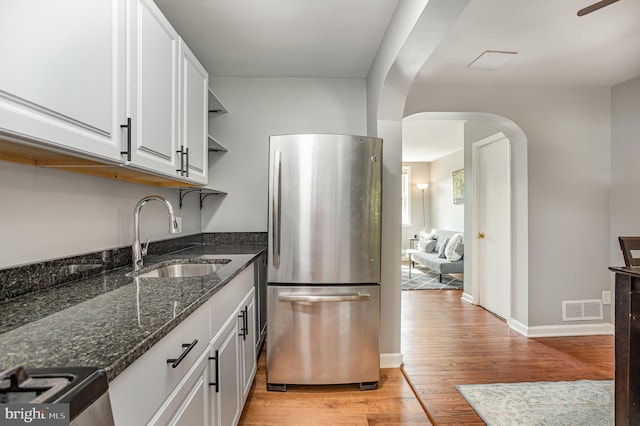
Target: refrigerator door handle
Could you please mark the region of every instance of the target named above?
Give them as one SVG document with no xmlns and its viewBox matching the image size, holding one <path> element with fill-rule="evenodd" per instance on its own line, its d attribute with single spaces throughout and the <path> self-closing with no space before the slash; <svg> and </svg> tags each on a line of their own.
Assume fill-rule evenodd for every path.
<svg viewBox="0 0 640 426">
<path fill-rule="evenodd" d="M 273 240 L 272 243 L 273 249 L 272 258 L 274 267 L 278 268 L 280 264 L 280 241 L 281 219 L 281 209 L 280 205 L 281 201 L 281 169 L 282 155 L 280 150 L 276 150 L 274 154 L 275 158 L 274 173 L 275 174 L 274 179 L 273 197 L 272 222 L 273 231 L 272 236 Z"/>
<path fill-rule="evenodd" d="M 298 293 L 300 294 L 283 293 L 278 295 L 278 300 L 286 302 L 306 302 L 311 303 L 334 302 L 368 301 L 372 299 L 371 294 L 363 294 L 359 293 L 351 294 L 321 295 L 306 294 Z"/>
</svg>

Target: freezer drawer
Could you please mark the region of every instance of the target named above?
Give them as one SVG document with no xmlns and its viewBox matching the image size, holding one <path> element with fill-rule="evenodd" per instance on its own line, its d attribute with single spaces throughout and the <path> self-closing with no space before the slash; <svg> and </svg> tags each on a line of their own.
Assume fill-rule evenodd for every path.
<svg viewBox="0 0 640 426">
<path fill-rule="evenodd" d="M 269 390 L 286 390 L 286 384 L 336 384 L 359 383 L 362 389 L 376 389 L 380 377 L 379 332 L 379 315 L 380 308 L 379 285 L 347 286 L 274 286 L 268 286 L 267 383 Z"/>
</svg>

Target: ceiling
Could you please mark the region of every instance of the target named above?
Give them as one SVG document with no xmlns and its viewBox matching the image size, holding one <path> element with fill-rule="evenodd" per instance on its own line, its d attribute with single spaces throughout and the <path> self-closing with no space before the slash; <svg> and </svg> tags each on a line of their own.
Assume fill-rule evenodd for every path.
<svg viewBox="0 0 640 426">
<path fill-rule="evenodd" d="M 464 148 L 464 126 L 465 120 L 451 120 L 427 119 L 422 117 L 421 114 L 417 114 L 403 119 L 402 128 L 403 149 L 402 156 L 404 162 L 431 162 L 461 150 Z"/>
<path fill-rule="evenodd" d="M 582 17 L 576 16 L 577 10 L 596 2 L 596 0 L 471 0 L 431 57 L 427 61 L 415 81 L 419 83 L 443 84 L 549 85 L 554 86 L 592 86 L 609 87 L 627 80 L 640 74 L 640 0 L 621 0 L 602 9 Z M 467 65 L 486 50 L 519 52 L 511 61 L 501 68 L 493 71 L 467 69 Z"/>
<path fill-rule="evenodd" d="M 154 0 L 158 6 L 201 61 L 209 73 L 217 77 L 292 77 L 365 78 L 384 34 L 387 25 L 396 6 L 397 0 L 193 0 Z"/>
<path fill-rule="evenodd" d="M 415 83 L 434 84 L 529 85 L 610 87 L 640 74 L 640 0 L 622 0 L 583 17 L 577 17 L 576 12 L 597 0 L 470 0 L 468 5 L 416 77 Z M 398 0 L 273 0 L 269 2 L 261 0 L 154 0 L 213 76 L 220 77 L 292 77 L 365 78 Z M 433 154 L 446 155 L 462 148 L 451 144 L 457 137 L 458 123 L 434 130 L 434 122 L 421 128 L 419 119 L 405 124 L 407 138 L 403 137 L 404 161 L 426 161 L 419 158 L 435 158 L 431 154 L 419 152 L 431 149 L 425 141 L 434 140 Z M 491 71 L 466 68 L 485 50 L 517 52 L 513 59 L 501 68 Z"/>
</svg>

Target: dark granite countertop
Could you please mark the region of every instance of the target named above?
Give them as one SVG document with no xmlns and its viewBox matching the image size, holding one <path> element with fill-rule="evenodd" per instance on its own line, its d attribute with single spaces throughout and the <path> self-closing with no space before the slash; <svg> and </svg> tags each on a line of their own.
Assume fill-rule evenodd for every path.
<svg viewBox="0 0 640 426">
<path fill-rule="evenodd" d="M 0 369 L 22 364 L 28 368 L 82 366 L 105 368 L 110 381 L 218 291 L 247 266 L 266 248 L 264 244 L 221 245 L 217 244 L 200 244 L 171 254 L 145 257 L 145 267 L 173 259 L 224 258 L 232 260 L 213 274 L 202 277 L 178 278 L 132 278 L 125 275 L 132 271 L 131 267 L 124 267 L 35 293 L 24 295 L 0 304 Z"/>
</svg>

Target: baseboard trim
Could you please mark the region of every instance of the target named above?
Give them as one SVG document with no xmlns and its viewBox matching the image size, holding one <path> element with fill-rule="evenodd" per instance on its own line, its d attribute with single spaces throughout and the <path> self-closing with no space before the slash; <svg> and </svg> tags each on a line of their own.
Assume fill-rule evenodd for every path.
<svg viewBox="0 0 640 426">
<path fill-rule="evenodd" d="M 509 327 L 520 334 L 526 337 L 528 337 L 528 327 L 520 322 L 516 321 L 518 320 L 511 319 L 508 322 Z"/>
<path fill-rule="evenodd" d="M 614 326 L 610 323 L 586 324 L 561 325 L 545 326 L 535 326 L 529 327 L 513 319 L 509 322 L 509 326 L 515 331 L 528 338 L 551 337 L 583 336 L 598 335 L 614 335 Z"/>
<path fill-rule="evenodd" d="M 461 298 L 461 300 L 468 303 L 473 304 L 473 299 L 472 295 L 469 294 L 463 291 Z"/>
<path fill-rule="evenodd" d="M 400 368 L 403 363 L 403 357 L 401 353 L 380 353 L 380 368 Z"/>
</svg>

